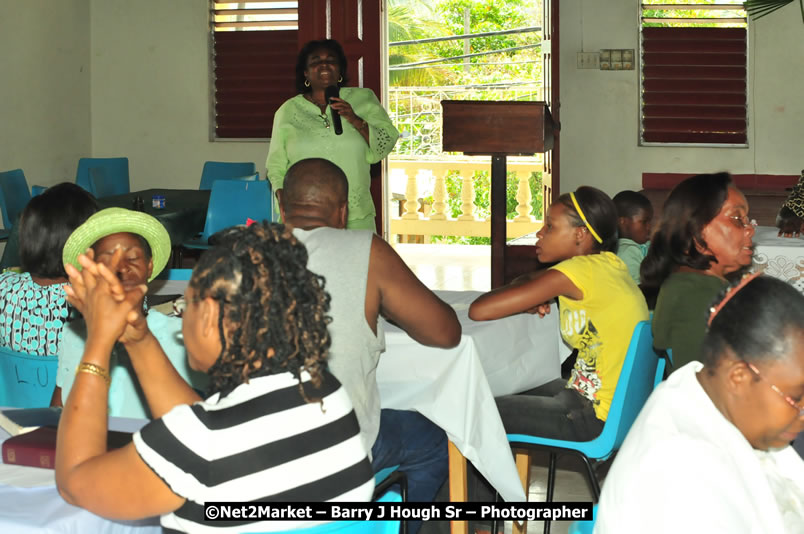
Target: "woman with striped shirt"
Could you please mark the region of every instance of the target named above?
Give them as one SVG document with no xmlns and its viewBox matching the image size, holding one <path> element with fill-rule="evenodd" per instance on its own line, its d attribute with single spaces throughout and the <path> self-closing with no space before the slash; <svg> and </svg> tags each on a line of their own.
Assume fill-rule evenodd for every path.
<svg viewBox="0 0 804 534">
<path fill-rule="evenodd" d="M 165 532 L 239 532 L 281 530 L 310 526 L 310 522 L 263 522 L 253 519 L 206 523 L 202 506 L 208 501 L 368 501 L 373 493 L 373 475 L 349 398 L 337 380 L 326 370 L 325 358 L 330 342 L 327 330 L 329 301 L 321 278 L 306 270 L 307 252 L 284 226 L 264 223 L 219 232 L 215 246 L 200 258 L 188 286 L 182 332 L 191 367 L 208 372 L 211 385 L 210 395 L 202 401 L 171 367 L 135 305 L 144 289 L 125 292 L 107 267 L 82 256 L 82 273 L 68 266 L 71 284 L 67 297 L 84 313 L 90 335 L 59 428 L 56 470 L 58 489 L 67 501 L 109 518 L 130 519 L 159 515 Z M 133 443 L 108 453 L 105 444 L 109 353 L 116 339 L 124 343 L 133 361 L 139 359 L 138 376 L 155 419 L 134 435 Z"/>
</svg>

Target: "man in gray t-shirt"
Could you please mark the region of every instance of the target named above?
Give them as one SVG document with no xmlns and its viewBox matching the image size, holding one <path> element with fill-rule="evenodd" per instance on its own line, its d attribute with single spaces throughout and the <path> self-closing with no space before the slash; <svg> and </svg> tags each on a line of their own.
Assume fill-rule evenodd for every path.
<svg viewBox="0 0 804 534">
<path fill-rule="evenodd" d="M 444 431 L 415 411 L 381 410 L 375 374 L 378 358 L 384 347 L 384 337 L 378 317 L 382 315 L 398 325 L 417 341 L 426 345 L 447 348 L 457 345 L 460 340 L 461 328 L 454 311 L 420 282 L 388 243 L 369 231 L 345 230 L 347 215 L 348 183 L 342 171 L 328 160 L 314 159 L 299 161 L 288 170 L 283 189 L 276 191 L 283 220 L 294 229 L 294 235 L 308 247 L 308 268 L 326 279 L 325 287 L 332 297 L 330 333 L 333 339 L 329 359 L 331 372 L 344 384 L 352 399 L 361 427 L 361 435 L 371 450 L 375 472 L 385 467 L 398 465 L 408 478 L 408 493 L 410 501 L 431 501 L 447 476 L 447 441 Z"/>
</svg>

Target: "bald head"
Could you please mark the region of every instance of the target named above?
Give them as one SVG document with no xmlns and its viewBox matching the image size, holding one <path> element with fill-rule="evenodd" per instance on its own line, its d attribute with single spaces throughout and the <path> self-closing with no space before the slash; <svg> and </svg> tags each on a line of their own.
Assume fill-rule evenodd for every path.
<svg viewBox="0 0 804 534">
<path fill-rule="evenodd" d="M 346 227 L 346 209 L 348 198 L 348 184 L 346 176 L 338 166 L 325 159 L 306 159 L 293 164 L 286 173 L 283 188 L 277 192 L 283 220 L 295 226 L 305 228 L 320 226 L 329 226 L 339 228 Z"/>
</svg>

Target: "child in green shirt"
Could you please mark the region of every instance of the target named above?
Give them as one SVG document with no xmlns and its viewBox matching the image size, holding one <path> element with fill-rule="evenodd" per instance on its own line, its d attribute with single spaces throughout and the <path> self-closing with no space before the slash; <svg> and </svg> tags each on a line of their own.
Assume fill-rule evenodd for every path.
<svg viewBox="0 0 804 534">
<path fill-rule="evenodd" d="M 618 230 L 619 234 L 617 254 L 624 262 L 632 279 L 638 284 L 640 283 L 640 266 L 647 253 L 650 244 L 651 224 L 653 216 L 653 208 L 648 198 L 637 192 L 627 190 L 619 193 L 613 198 L 618 214 Z"/>
</svg>

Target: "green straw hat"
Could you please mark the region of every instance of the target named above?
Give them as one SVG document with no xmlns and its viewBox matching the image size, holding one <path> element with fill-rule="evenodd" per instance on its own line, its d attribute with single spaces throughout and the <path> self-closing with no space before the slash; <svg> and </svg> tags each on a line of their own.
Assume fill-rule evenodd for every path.
<svg viewBox="0 0 804 534">
<path fill-rule="evenodd" d="M 145 213 L 116 207 L 101 210 L 90 217 L 71 234 L 65 244 L 63 251 L 63 264 L 73 264 L 78 270 L 82 269 L 77 260 L 79 254 L 83 253 L 100 239 L 113 234 L 125 232 L 139 235 L 147 241 L 151 249 L 153 264 L 153 270 L 149 282 L 153 280 L 166 266 L 171 252 L 171 241 L 168 233 L 162 224 L 155 218 Z"/>
</svg>

